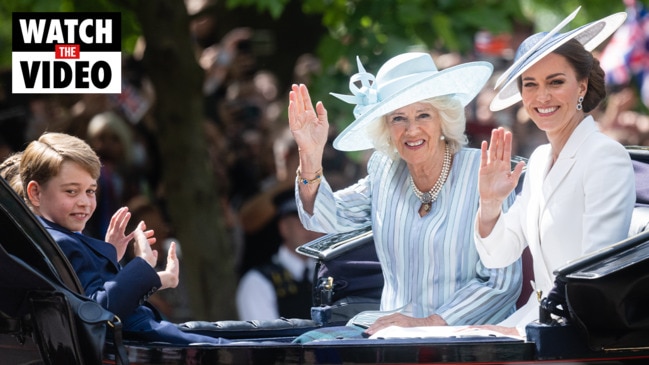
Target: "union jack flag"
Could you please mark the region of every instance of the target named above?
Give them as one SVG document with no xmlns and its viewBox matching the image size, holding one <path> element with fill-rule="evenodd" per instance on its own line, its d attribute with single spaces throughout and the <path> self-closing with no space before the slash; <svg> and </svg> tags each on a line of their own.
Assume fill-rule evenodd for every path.
<svg viewBox="0 0 649 365">
<path fill-rule="evenodd" d="M 606 74 L 606 82 L 610 85 L 626 85 L 632 82 L 636 82 L 643 102 L 649 108 L 649 13 L 640 1 L 632 0 L 625 0 L 627 16 L 626 22 L 618 29 L 604 49 L 600 58 L 601 65 Z"/>
<path fill-rule="evenodd" d="M 111 94 L 111 99 L 120 109 L 131 123 L 137 124 L 148 110 L 150 106 L 149 102 L 135 86 L 123 80 L 122 85 L 122 89 L 120 94 Z"/>
</svg>

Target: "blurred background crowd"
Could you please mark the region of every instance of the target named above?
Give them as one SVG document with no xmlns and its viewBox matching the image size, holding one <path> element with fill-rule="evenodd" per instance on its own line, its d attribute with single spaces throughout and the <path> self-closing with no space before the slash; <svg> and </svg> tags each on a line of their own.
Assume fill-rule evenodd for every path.
<svg viewBox="0 0 649 365">
<path fill-rule="evenodd" d="M 235 27 L 220 37 L 213 36 L 210 17 L 198 17 L 191 24 L 196 60 L 204 71 L 203 94 L 203 126 L 210 164 L 214 172 L 228 237 L 233 249 L 237 279 L 253 268 L 268 262 L 282 242 L 273 197 L 293 188 L 297 163 L 297 150 L 287 126 L 286 112 L 289 89 L 275 70 L 259 60 L 273 55 L 277 35 L 268 30 L 251 27 Z M 44 95 L 11 94 L 11 69 L 0 72 L 0 162 L 45 132 L 64 132 L 84 138 L 97 152 L 103 163 L 99 186 L 97 210 L 87 228 L 89 235 L 103 238 L 111 215 L 121 206 L 128 206 L 133 213 L 132 224 L 145 220 L 159 238 L 155 248 L 164 252 L 166 243 L 175 237 L 175 230 L 168 213 L 165 188 L 161 181 L 161 167 L 164 163 L 155 134 L 156 122 L 153 110 L 156 100 L 154 88 L 141 63 L 145 42 L 138 42 L 133 54 L 124 55 L 122 94 Z M 609 97 L 595 116 L 603 131 L 625 145 L 649 145 L 649 117 L 646 113 L 649 102 L 649 19 L 640 3 L 627 1 L 630 19 L 606 45 L 596 51 L 607 73 L 609 84 Z M 497 113 L 491 112 L 488 106 L 494 95 L 493 84 L 499 75 L 511 62 L 513 49 L 532 31 L 531 27 L 515 33 L 497 36 L 485 31 L 474 35 L 474 48 L 470 55 L 429 49 L 440 69 L 471 59 L 488 60 L 496 66 L 493 80 L 467 108 L 467 133 L 471 147 L 477 147 L 495 127 L 502 126 L 514 132 L 515 154 L 527 158 L 535 147 L 546 142 L 544 133 L 537 129 L 522 109 L 511 108 Z M 325 153 L 323 170 L 332 187 L 346 187 L 365 175 L 365 154 L 348 155 L 330 148 Z M 179 288 L 157 294 L 152 299 L 171 320 L 180 321 L 193 319 L 181 281 Z M 298 55 L 291 66 L 290 82 L 309 84 L 324 74 L 322 62 L 315 52 Z M 331 98 L 322 100 L 328 107 L 339 102 Z M 338 89 L 329 91 L 346 93 L 346 82 Z M 340 129 L 333 126 L 331 140 Z M 350 112 L 337 118 L 351 118 Z M 186 2 L 191 13 L 192 2 Z"/>
</svg>

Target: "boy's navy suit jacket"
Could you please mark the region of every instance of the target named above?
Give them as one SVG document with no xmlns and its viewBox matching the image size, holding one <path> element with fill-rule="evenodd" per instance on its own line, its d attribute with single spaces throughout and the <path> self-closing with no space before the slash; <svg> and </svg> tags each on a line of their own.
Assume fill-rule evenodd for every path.
<svg viewBox="0 0 649 365">
<path fill-rule="evenodd" d="M 39 217 L 42 223 L 66 256 L 73 267 L 87 296 L 95 300 L 122 320 L 125 337 L 138 340 L 159 341 L 186 344 L 199 342 L 224 343 L 222 339 L 182 332 L 175 324 L 162 320 L 160 315 L 147 301 L 148 297 L 160 288 L 161 284 L 158 274 L 146 261 L 139 257 L 133 259 L 123 266 L 117 261 L 116 249 L 110 243 L 73 232 L 55 223 Z"/>
</svg>

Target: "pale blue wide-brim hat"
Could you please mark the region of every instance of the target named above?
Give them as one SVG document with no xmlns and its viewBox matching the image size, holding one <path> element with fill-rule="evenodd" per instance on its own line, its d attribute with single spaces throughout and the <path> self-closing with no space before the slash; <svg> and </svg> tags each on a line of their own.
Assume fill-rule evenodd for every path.
<svg viewBox="0 0 649 365">
<path fill-rule="evenodd" d="M 438 70 L 430 54 L 421 52 L 409 52 L 390 58 L 379 70 L 376 77 L 365 71 L 359 59 L 357 61 L 359 72 L 351 77 L 349 84 L 352 95 L 330 94 L 350 104 L 356 104 L 354 111 L 355 120 L 337 136 L 333 143 L 334 148 L 343 151 L 358 151 L 374 148 L 367 131 L 368 125 L 377 122 L 383 115 L 410 104 L 434 97 L 448 95 L 455 97 L 465 106 L 480 92 L 493 72 L 493 66 L 487 62 L 470 62 L 447 68 L 443 70 Z"/>
<path fill-rule="evenodd" d="M 613 14 L 565 33 L 558 32 L 574 18 L 581 7 L 579 7 L 550 31 L 537 33 L 529 37 L 521 43 L 516 53 L 514 63 L 500 76 L 495 85 L 495 89 L 502 87 L 490 104 L 490 109 L 495 112 L 504 109 L 521 100 L 521 95 L 518 88 L 517 79 L 530 67 L 568 41 L 573 38 L 579 41 L 587 51 L 592 51 L 624 23 L 627 15 L 623 12 Z"/>
</svg>

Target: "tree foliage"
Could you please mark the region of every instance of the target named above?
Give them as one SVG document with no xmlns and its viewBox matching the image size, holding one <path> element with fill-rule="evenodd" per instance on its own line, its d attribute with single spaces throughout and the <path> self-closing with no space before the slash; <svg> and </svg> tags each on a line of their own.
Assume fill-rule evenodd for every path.
<svg viewBox="0 0 649 365">
<path fill-rule="evenodd" d="M 328 91 L 346 92 L 349 74 L 356 71 L 355 57 L 359 56 L 368 72 L 375 72 L 386 59 L 395 54 L 418 48 L 443 52 L 457 52 L 467 58 L 472 58 L 475 33 L 484 29 L 494 34 L 519 32 L 523 30 L 541 31 L 549 29 L 581 4 L 583 8 L 569 27 L 573 28 L 616 11 L 625 11 L 623 0 L 590 0 L 587 5 L 578 0 L 569 0 L 558 2 L 554 0 L 333 0 L 303 0 L 302 7 L 304 14 L 320 14 L 328 32 L 324 34 L 316 49 L 324 65 L 322 77 L 316 79 L 311 88 L 316 100 L 326 100 Z M 280 0 L 227 0 L 230 6 L 256 3 L 259 10 L 270 9 L 270 4 L 277 6 L 285 2 Z M 351 116 L 351 106 L 339 103 L 329 103 L 330 116 Z M 350 120 L 339 119 L 332 122 L 340 128 L 344 127 Z"/>
</svg>

